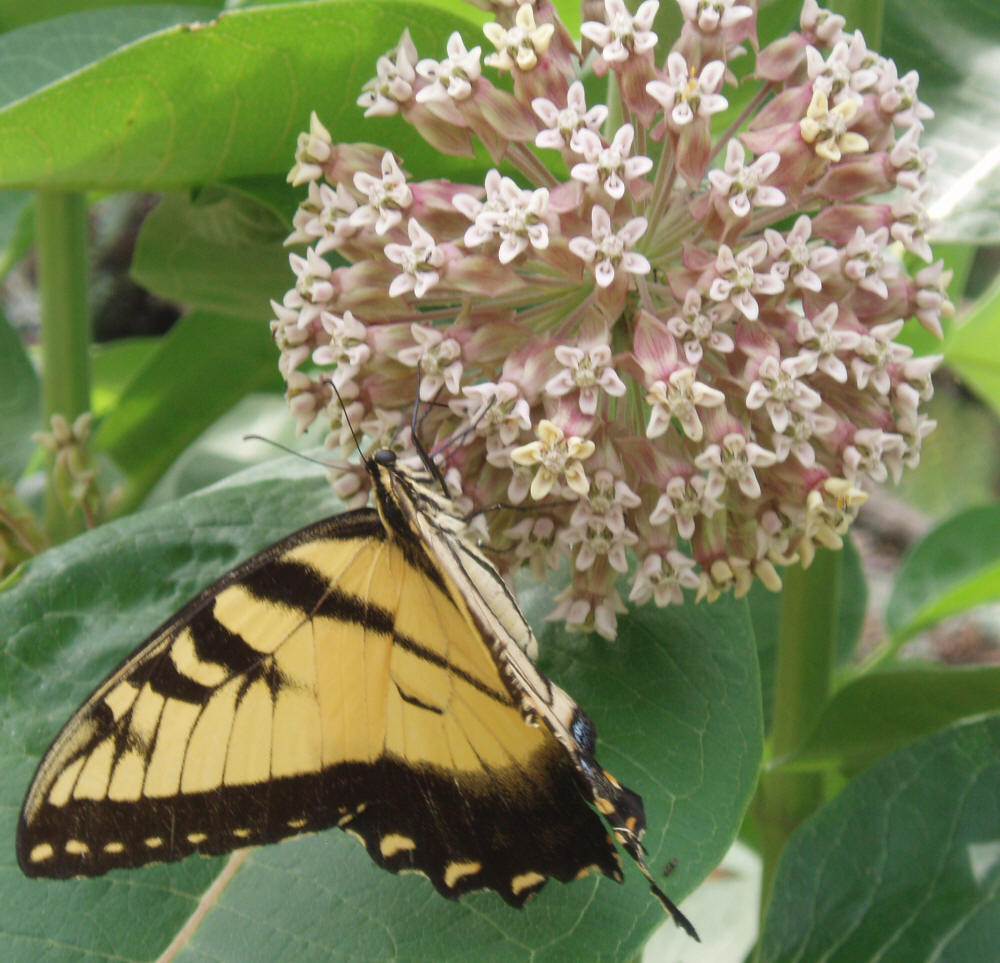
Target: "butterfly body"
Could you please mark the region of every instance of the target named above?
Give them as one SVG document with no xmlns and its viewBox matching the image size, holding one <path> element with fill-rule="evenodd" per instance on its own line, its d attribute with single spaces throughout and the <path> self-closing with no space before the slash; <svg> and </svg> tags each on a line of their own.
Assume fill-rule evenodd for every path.
<svg viewBox="0 0 1000 963">
<path fill-rule="evenodd" d="M 592 803 L 649 879 L 640 840 L 645 824 L 641 799 L 596 764 L 594 726 L 571 698 L 536 669 L 530 657 L 537 643 L 509 588 L 468 534 L 465 520 L 449 499 L 398 466 L 391 452 L 380 452 L 368 460 L 376 507 L 348 512 L 303 528 L 243 563 L 200 593 L 116 669 L 67 723 L 43 759 L 24 802 L 16 838 L 19 864 L 28 876 L 84 876 L 202 853 L 218 854 L 336 825 L 359 836 L 375 863 L 391 871 L 419 870 L 449 899 L 473 889 L 490 888 L 520 906 L 551 877 L 567 882 L 593 870 L 621 881 L 619 854 Z M 653 890 L 686 929 L 691 926 L 653 883 Z"/>
</svg>

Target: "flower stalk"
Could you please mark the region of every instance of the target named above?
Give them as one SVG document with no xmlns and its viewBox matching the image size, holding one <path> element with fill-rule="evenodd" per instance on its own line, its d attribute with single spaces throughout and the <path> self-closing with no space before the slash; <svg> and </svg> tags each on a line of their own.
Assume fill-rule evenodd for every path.
<svg viewBox="0 0 1000 963">
<path fill-rule="evenodd" d="M 41 333 L 43 416 L 48 425 L 54 415 L 71 422 L 90 408 L 90 323 L 87 290 L 88 267 L 87 250 L 88 215 L 83 194 L 51 190 L 38 192 L 36 196 L 36 241 L 41 309 Z M 45 530 L 53 544 L 64 540 L 84 529 L 84 518 L 60 495 L 58 479 L 53 471 L 47 483 L 44 508 Z"/>
<path fill-rule="evenodd" d="M 779 636 L 769 757 L 779 762 L 801 746 L 831 695 L 835 660 L 837 617 L 840 593 L 841 554 L 825 549 L 818 552 L 809 568 L 792 567 L 785 570 Z M 825 786 L 823 773 L 764 769 L 753 809 L 759 833 L 763 866 L 760 923 L 762 929 L 780 856 L 793 830 L 823 803 Z"/>
</svg>

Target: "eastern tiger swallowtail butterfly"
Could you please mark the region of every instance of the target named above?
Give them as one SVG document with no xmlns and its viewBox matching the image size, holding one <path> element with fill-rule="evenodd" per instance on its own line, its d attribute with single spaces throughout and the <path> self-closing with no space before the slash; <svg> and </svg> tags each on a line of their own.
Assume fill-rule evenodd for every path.
<svg viewBox="0 0 1000 963">
<path fill-rule="evenodd" d="M 641 841 L 646 822 L 641 798 L 596 763 L 596 727 L 571 697 L 537 670 L 529 657 L 536 640 L 504 580 L 476 545 L 455 505 L 383 449 L 367 460 L 376 507 L 351 511 L 308 526 L 259 553 L 215 582 L 166 622 L 107 678 L 65 725 L 38 768 L 21 811 L 17 839 L 18 863 L 28 876 L 96 876 L 113 869 L 182 858 L 194 852 L 218 854 L 336 825 L 359 835 L 375 863 L 391 871 L 420 870 L 446 898 L 484 887 L 519 907 L 551 877 L 567 882 L 594 870 L 621 882 L 621 862 L 599 812 L 679 926 L 698 938 L 690 922 L 652 880 Z"/>
</svg>

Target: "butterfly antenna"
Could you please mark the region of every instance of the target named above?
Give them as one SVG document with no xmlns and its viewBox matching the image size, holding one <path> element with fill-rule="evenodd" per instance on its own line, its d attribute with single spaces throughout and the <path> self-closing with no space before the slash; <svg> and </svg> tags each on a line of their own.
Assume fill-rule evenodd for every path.
<svg viewBox="0 0 1000 963">
<path fill-rule="evenodd" d="M 423 464 L 429 473 L 439 484 L 443 493 L 447 498 L 451 497 L 443 474 L 431 455 L 420 441 L 419 432 L 423 421 L 437 396 L 428 403 L 427 412 L 419 417 L 421 373 L 420 365 L 417 365 L 417 392 L 411 416 L 411 437 L 415 448 Z"/>
<path fill-rule="evenodd" d="M 358 437 L 348 414 L 347 407 L 333 380 L 329 380 L 328 383 L 336 396 L 343 412 L 343 417 L 348 426 L 360 458 L 363 463 L 367 463 L 367 459 L 362 448 Z"/>
<path fill-rule="evenodd" d="M 342 470 L 348 470 L 352 467 L 345 462 L 333 462 L 321 460 L 294 449 L 284 444 L 257 434 L 250 433 L 242 436 L 242 441 L 259 441 L 272 446 L 286 453 L 328 469 L 335 468 Z"/>
</svg>

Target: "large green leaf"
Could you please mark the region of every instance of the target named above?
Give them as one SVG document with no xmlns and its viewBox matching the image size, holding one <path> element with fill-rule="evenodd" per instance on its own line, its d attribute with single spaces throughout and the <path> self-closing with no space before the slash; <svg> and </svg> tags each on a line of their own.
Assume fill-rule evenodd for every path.
<svg viewBox="0 0 1000 963">
<path fill-rule="evenodd" d="M 1000 715 L 991 716 L 947 730 L 902 749 L 854 779 L 841 794 L 795 831 L 781 859 L 762 935 L 760 963 L 832 963 L 942 961 L 966 963 L 996 959 L 1000 934 Z"/>
<path fill-rule="evenodd" d="M 897 670 L 871 673 L 850 682 L 838 691 L 826 706 L 803 745 L 786 760 L 774 760 L 775 764 L 785 763 L 793 768 L 818 768 L 832 764 L 849 771 L 857 771 L 905 744 L 973 715 L 1000 711 L 1000 667 L 951 668 L 934 665 L 915 666 L 907 663 Z"/>
<path fill-rule="evenodd" d="M 233 484 L 104 526 L 39 557 L 0 599 L 0 682 L 4 691 L 0 760 L 4 766 L 0 823 L 5 840 L 0 879 L 0 959 L 20 960 L 149 959 L 167 947 L 225 863 L 200 859 L 86 881 L 46 882 L 24 880 L 13 865 L 13 833 L 18 804 L 35 764 L 61 723 L 110 667 L 194 591 L 263 544 L 329 509 L 329 490 L 309 466 L 285 459 L 248 472 Z M 457 904 L 440 899 L 425 879 L 392 876 L 375 868 L 357 842 L 333 831 L 253 851 L 221 892 L 214 892 L 178 959 L 190 960 L 300 959 L 411 960 L 475 958 L 481 960 L 624 960 L 633 955 L 664 916 L 639 873 L 627 866 L 625 886 L 591 878 L 566 885 L 551 883 L 524 912 L 509 908 L 492 893 L 470 894 Z M 759 696 L 752 637 L 744 605 L 731 602 L 659 612 L 642 610 L 622 619 L 622 639 L 614 644 L 548 630 L 543 634 L 544 666 L 592 714 L 600 732 L 599 756 L 605 765 L 644 796 L 650 827 L 647 837 L 654 873 L 672 856 L 680 861 L 666 887 L 678 899 L 706 875 L 734 836 L 756 777 L 761 751 Z M 532 601 L 543 609 L 552 605 L 551 592 Z M 707 929 L 712 919 L 694 921 Z"/>
<path fill-rule="evenodd" d="M 142 8 L 156 5 L 169 6 L 177 6 L 162 0 L 34 0 L 30 3 L 20 0 L 0 0 L 0 30 L 7 31 L 19 27 L 71 13 L 109 7 L 119 8 L 119 17 L 125 7 L 137 7 Z M 202 9 L 209 10 L 210 6 L 206 5 Z M 67 53 L 72 56 L 73 50 Z"/>
<path fill-rule="evenodd" d="M 31 439 L 31 432 L 41 429 L 40 385 L 38 377 L 25 351 L 19 333 L 13 329 L 5 317 L 0 314 L 0 482 L 11 484 L 20 477 L 35 446 Z"/>
<path fill-rule="evenodd" d="M 94 435 L 94 448 L 110 456 L 127 477 L 127 486 L 119 501 L 119 509 L 135 506 L 176 458 L 202 431 L 246 394 L 268 387 L 279 388 L 275 350 L 266 324 L 197 310 L 185 316 L 163 339 L 157 350 L 137 369 Z"/>
<path fill-rule="evenodd" d="M 364 83 L 374 75 L 376 58 L 394 46 L 407 26 L 423 56 L 442 55 L 448 32 L 459 27 L 474 35 L 479 12 L 458 0 L 389 3 L 384 0 L 333 0 L 231 10 L 218 16 L 210 9 L 133 8 L 82 13 L 16 30 L 0 37 L 0 97 L 7 105 L 0 109 L 0 186 L 41 186 L 158 189 L 289 170 L 298 133 L 307 127 L 311 109 L 317 111 L 337 140 L 356 140 L 361 113 L 355 102 Z M 457 166 L 438 157 L 397 118 L 366 124 L 366 139 L 397 148 L 409 167 L 438 175 Z"/>
<path fill-rule="evenodd" d="M 950 332 L 945 347 L 945 356 L 949 366 L 990 406 L 995 413 L 1000 413 L 1000 285 L 995 285 L 992 290 L 977 301 L 973 310 L 963 324 Z"/>
<path fill-rule="evenodd" d="M 887 624 L 898 642 L 943 619 L 1000 597 L 1000 505 L 994 504 L 970 509 L 947 520 L 934 529 L 911 550 L 900 569 L 886 611 Z"/>
<path fill-rule="evenodd" d="M 234 192 L 217 190 L 202 193 L 196 202 L 182 195 L 167 195 L 143 223 L 132 264 L 132 276 L 137 282 L 162 297 L 209 310 L 260 318 L 263 331 L 270 316 L 269 299 L 281 300 L 285 291 L 296 283 L 283 242 L 290 231 L 290 217 L 282 222 L 268 209 Z"/>
</svg>

